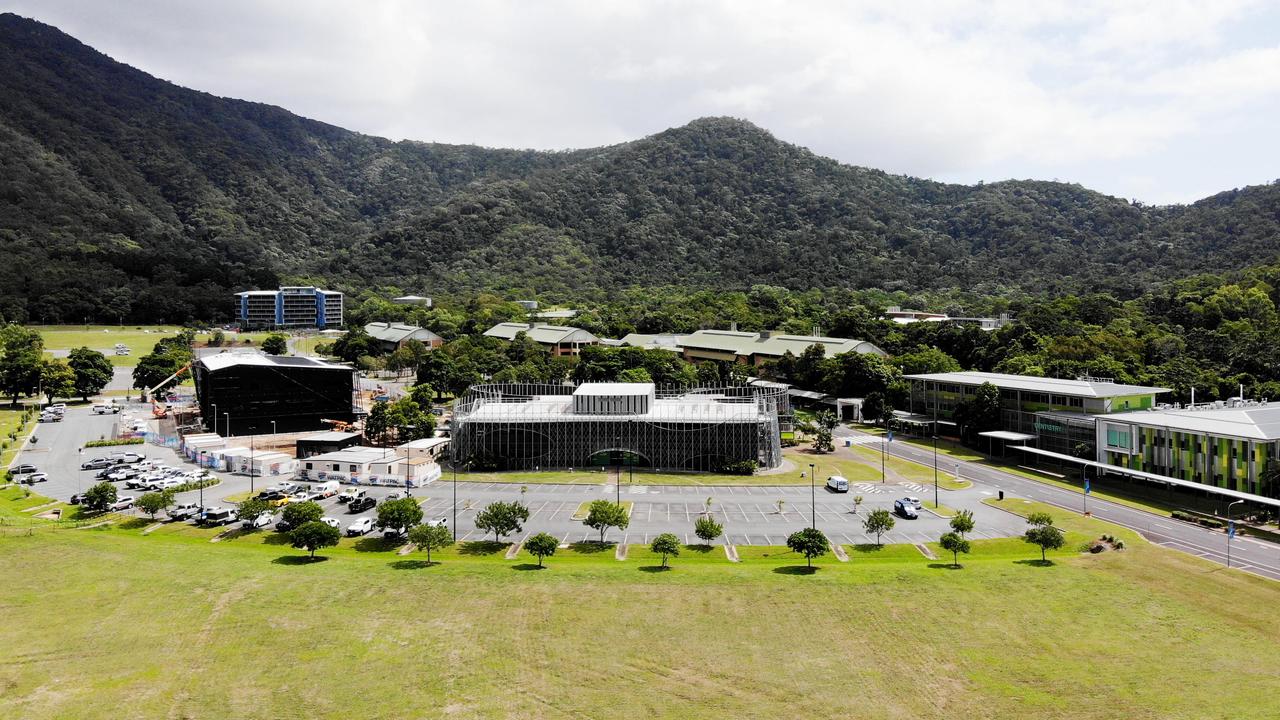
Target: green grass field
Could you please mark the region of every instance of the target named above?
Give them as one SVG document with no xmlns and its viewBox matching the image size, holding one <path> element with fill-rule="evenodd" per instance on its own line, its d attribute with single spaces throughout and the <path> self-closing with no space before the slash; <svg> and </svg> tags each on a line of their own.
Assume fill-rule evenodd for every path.
<svg viewBox="0 0 1280 720">
<path fill-rule="evenodd" d="M 83 346 L 104 352 L 113 365 L 127 367 L 136 366 L 138 358 L 151 352 L 159 339 L 176 334 L 181 328 L 177 326 L 114 326 L 104 325 L 40 326 L 30 326 L 41 333 L 47 351 L 66 351 Z M 257 346 L 269 333 L 263 332 L 237 333 L 224 332 L 226 342 L 223 347 Z M 127 356 L 113 355 L 113 347 L 120 342 L 130 348 L 131 354 Z M 201 333 L 196 336 L 197 344 L 209 341 L 212 333 Z M 245 345 L 244 340 L 250 340 L 252 345 Z"/>
<path fill-rule="evenodd" d="M 850 562 L 821 557 L 813 574 L 786 548 L 739 548 L 740 563 L 728 562 L 721 548 L 685 548 L 667 572 L 647 549 L 633 546 L 622 563 L 609 548 L 586 543 L 557 551 L 540 571 L 527 551 L 507 562 L 503 543 L 472 543 L 435 553 L 429 567 L 422 552 L 400 557 L 381 539 L 346 540 L 311 563 L 274 533 L 249 533 L 211 545 L 212 532 L 168 527 L 142 537 L 147 521 L 128 521 L 127 528 L 64 530 L 0 537 L 0 598 L 10 620 L 0 627 L 0 715 L 7 718 L 235 717 L 741 718 L 745 717 L 990 718 L 1269 718 L 1280 686 L 1280 623 L 1276 623 L 1277 584 L 1156 546 L 1099 521 L 1056 513 L 1071 542 L 1042 566 L 1036 549 L 1016 539 L 977 541 L 955 570 L 947 553 L 928 561 L 913 546 L 846 547 Z M 1128 551 L 1080 555 L 1079 545 L 1105 531 L 1122 536 Z M 1040 508 L 1011 498 L 997 505 L 1020 513 Z"/>
</svg>

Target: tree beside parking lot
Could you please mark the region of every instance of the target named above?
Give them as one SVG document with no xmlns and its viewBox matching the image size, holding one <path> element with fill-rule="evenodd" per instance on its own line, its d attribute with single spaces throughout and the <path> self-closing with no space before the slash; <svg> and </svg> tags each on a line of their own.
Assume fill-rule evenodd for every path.
<svg viewBox="0 0 1280 720">
<path fill-rule="evenodd" d="M 75 391 L 75 374 L 66 361 L 59 358 L 46 358 L 41 360 L 40 367 L 40 387 L 48 402 L 52 403 L 56 397 L 72 397 Z"/>
<path fill-rule="evenodd" d="M 271 508 L 270 503 L 266 500 L 255 498 L 250 498 L 238 503 L 236 510 L 236 516 L 238 520 L 247 521 L 254 519 L 264 512 L 270 512 Z"/>
<path fill-rule="evenodd" d="M 956 515 L 951 518 L 950 523 L 950 528 L 962 538 L 974 530 L 975 524 L 972 511 L 967 509 L 958 511 Z"/>
<path fill-rule="evenodd" d="M 85 492 L 81 500 L 82 509 L 91 513 L 105 512 L 109 507 L 117 501 L 118 495 L 116 486 L 109 482 L 101 482 L 93 486 Z"/>
<path fill-rule="evenodd" d="M 538 567 L 543 567 L 543 558 L 554 555 L 559 545 L 559 539 L 544 532 L 541 532 L 528 538 L 524 544 L 524 549 L 534 556 L 538 558 Z"/>
<path fill-rule="evenodd" d="M 605 534 L 610 527 L 616 527 L 622 531 L 629 526 L 630 515 L 626 507 L 620 504 L 602 499 L 591 502 L 584 524 L 600 532 L 600 542 L 604 543 Z"/>
<path fill-rule="evenodd" d="M 529 509 L 520 502 L 499 502 L 489 504 L 477 514 L 474 523 L 477 528 L 485 532 L 494 532 L 496 542 L 507 534 L 517 532 L 522 529 L 522 523 L 529 519 Z"/>
<path fill-rule="evenodd" d="M 443 548 L 453 544 L 452 532 L 447 526 L 427 524 L 414 526 L 409 532 L 408 540 L 420 550 L 425 550 L 427 554 L 427 563 L 431 565 L 431 554 L 433 550 Z"/>
<path fill-rule="evenodd" d="M 953 567 L 958 567 L 958 553 L 963 553 L 968 554 L 970 551 L 970 542 L 962 536 L 956 532 L 948 532 L 941 536 L 939 543 L 942 549 L 953 553 Z"/>
<path fill-rule="evenodd" d="M 668 556 L 676 557 L 680 555 L 680 542 L 677 536 L 671 533 L 662 533 L 653 540 L 650 548 L 651 552 L 662 555 L 662 566 L 664 569 L 668 567 Z"/>
<path fill-rule="evenodd" d="M 43 347 L 43 340 L 39 332 L 13 323 L 0 328 L 0 382 L 6 395 L 11 397 L 13 405 L 16 405 L 20 396 L 32 394 L 39 385 Z"/>
<path fill-rule="evenodd" d="M 723 532 L 723 526 L 710 516 L 703 516 L 696 519 L 694 523 L 695 535 L 705 543 L 709 544 L 717 538 L 721 536 Z"/>
<path fill-rule="evenodd" d="M 808 567 L 812 567 L 812 559 L 826 553 L 830 546 L 827 537 L 820 531 L 815 528 L 806 528 L 790 535 L 787 539 L 787 547 L 795 552 L 802 554 L 806 559 Z"/>
<path fill-rule="evenodd" d="M 144 494 L 138 498 L 135 504 L 141 510 L 146 513 L 154 520 L 155 516 L 173 503 L 173 493 L 169 490 L 157 492 L 149 492 Z"/>
<path fill-rule="evenodd" d="M 377 508 L 377 524 L 384 529 L 404 528 L 407 532 L 423 520 L 423 510 L 416 499 L 409 497 L 385 502 Z"/>
<path fill-rule="evenodd" d="M 824 428 L 819 428 L 814 435 L 814 440 L 812 446 L 813 451 L 819 453 L 828 453 L 834 450 L 832 434 L 831 430 Z"/>
<path fill-rule="evenodd" d="M 388 415 L 389 411 L 389 403 L 384 400 L 378 400 L 374 404 L 365 420 L 364 427 L 365 436 L 372 442 L 382 445 L 386 444 L 388 431 L 390 427 Z"/>
<path fill-rule="evenodd" d="M 1060 549 L 1065 543 L 1065 536 L 1062 530 L 1053 525 L 1054 521 L 1050 514 L 1042 512 L 1036 512 L 1027 515 L 1027 524 L 1031 526 L 1024 534 L 1023 538 L 1025 542 L 1036 545 L 1041 548 L 1042 556 L 1041 561 L 1046 562 L 1046 549 Z"/>
<path fill-rule="evenodd" d="M 303 524 L 294 529 L 290 534 L 291 545 L 295 548 L 308 550 L 311 558 L 315 558 L 315 552 L 320 548 L 336 546 L 340 539 L 340 533 L 338 529 L 322 522 L 316 521 L 311 521 Z"/>
<path fill-rule="evenodd" d="M 277 333 L 272 333 L 265 338 L 261 344 L 262 350 L 268 354 L 276 356 L 285 355 L 288 351 L 288 340 L 287 336 Z"/>
<path fill-rule="evenodd" d="M 86 347 L 80 347 L 71 350 L 68 359 L 68 363 L 75 375 L 74 386 L 74 393 L 87 402 L 91 396 L 98 394 L 108 385 L 113 376 L 113 367 L 108 359 L 102 353 Z"/>
<path fill-rule="evenodd" d="M 307 523 L 318 521 L 323 517 L 323 510 L 319 504 L 311 501 L 296 503 L 290 503 L 283 508 L 281 519 L 291 527 L 297 528 Z"/>
<path fill-rule="evenodd" d="M 865 532 L 876 535 L 876 543 L 878 547 L 882 544 L 881 539 L 882 535 L 890 531 L 895 526 L 895 521 L 891 513 L 885 509 L 878 509 L 869 513 L 863 524 Z"/>
</svg>

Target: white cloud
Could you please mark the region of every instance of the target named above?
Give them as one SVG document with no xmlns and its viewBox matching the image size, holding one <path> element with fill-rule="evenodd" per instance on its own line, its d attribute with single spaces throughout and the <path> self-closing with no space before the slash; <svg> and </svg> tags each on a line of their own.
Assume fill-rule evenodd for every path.
<svg viewBox="0 0 1280 720">
<path fill-rule="evenodd" d="M 1157 172 L 1222 128 L 1257 127 L 1246 120 L 1280 101 L 1280 44 L 1259 26 L 1278 21 L 1276 9 L 1245 0 L 1206 3 L 1193 0 L 1047 2 L 956 0 L 931 2 L 619 1 L 486 2 L 278 2 L 174 0 L 168 3 L 19 0 L 17 11 L 54 24 L 123 61 L 193 88 L 281 105 L 295 112 L 363 132 L 415 139 L 540 148 L 582 147 L 623 141 L 714 113 L 747 117 L 785 139 L 845 161 L 895 172 L 964 181 L 1010 177 L 1056 177 L 1151 201 L 1189 200 L 1204 189 L 1204 172 Z M 1280 156 L 1270 137 L 1241 137 L 1234 186 L 1271 178 Z"/>
</svg>

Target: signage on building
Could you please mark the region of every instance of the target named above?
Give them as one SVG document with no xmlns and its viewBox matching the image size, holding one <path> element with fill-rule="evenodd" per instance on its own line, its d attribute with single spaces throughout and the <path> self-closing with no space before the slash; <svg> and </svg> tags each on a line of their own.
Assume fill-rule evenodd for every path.
<svg viewBox="0 0 1280 720">
<path fill-rule="evenodd" d="M 1039 421 L 1034 423 L 1035 429 L 1039 431 L 1059 433 L 1065 432 L 1061 425 Z"/>
</svg>

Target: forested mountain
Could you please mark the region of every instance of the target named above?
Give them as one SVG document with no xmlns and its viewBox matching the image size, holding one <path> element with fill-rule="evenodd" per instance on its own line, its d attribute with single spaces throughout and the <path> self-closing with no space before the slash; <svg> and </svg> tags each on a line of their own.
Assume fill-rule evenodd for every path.
<svg viewBox="0 0 1280 720">
<path fill-rule="evenodd" d="M 1241 267 L 1274 260 L 1280 250 L 1280 185 L 1228 192 L 1189 206 L 1144 207 L 1061 182 L 1011 181 L 973 187 L 936 183 L 838 163 L 782 141 L 740 119 L 707 118 L 640 140 L 606 148 L 554 153 L 393 141 L 362 135 L 260 104 L 216 97 L 173 85 L 107 58 L 48 25 L 0 14 L 0 244 L 10 261 L 0 266 L 0 315 L 8 319 L 62 321 L 124 317 L 139 320 L 226 319 L 232 290 L 306 278 L 348 290 L 383 283 L 430 292 L 504 290 L 555 298 L 603 296 L 616 288 L 661 285 L 741 289 L 755 284 L 907 290 L 953 288 L 995 293 L 1011 288 L 1040 292 L 1088 287 L 1131 297 L 1154 282 L 1194 272 Z"/>
</svg>

